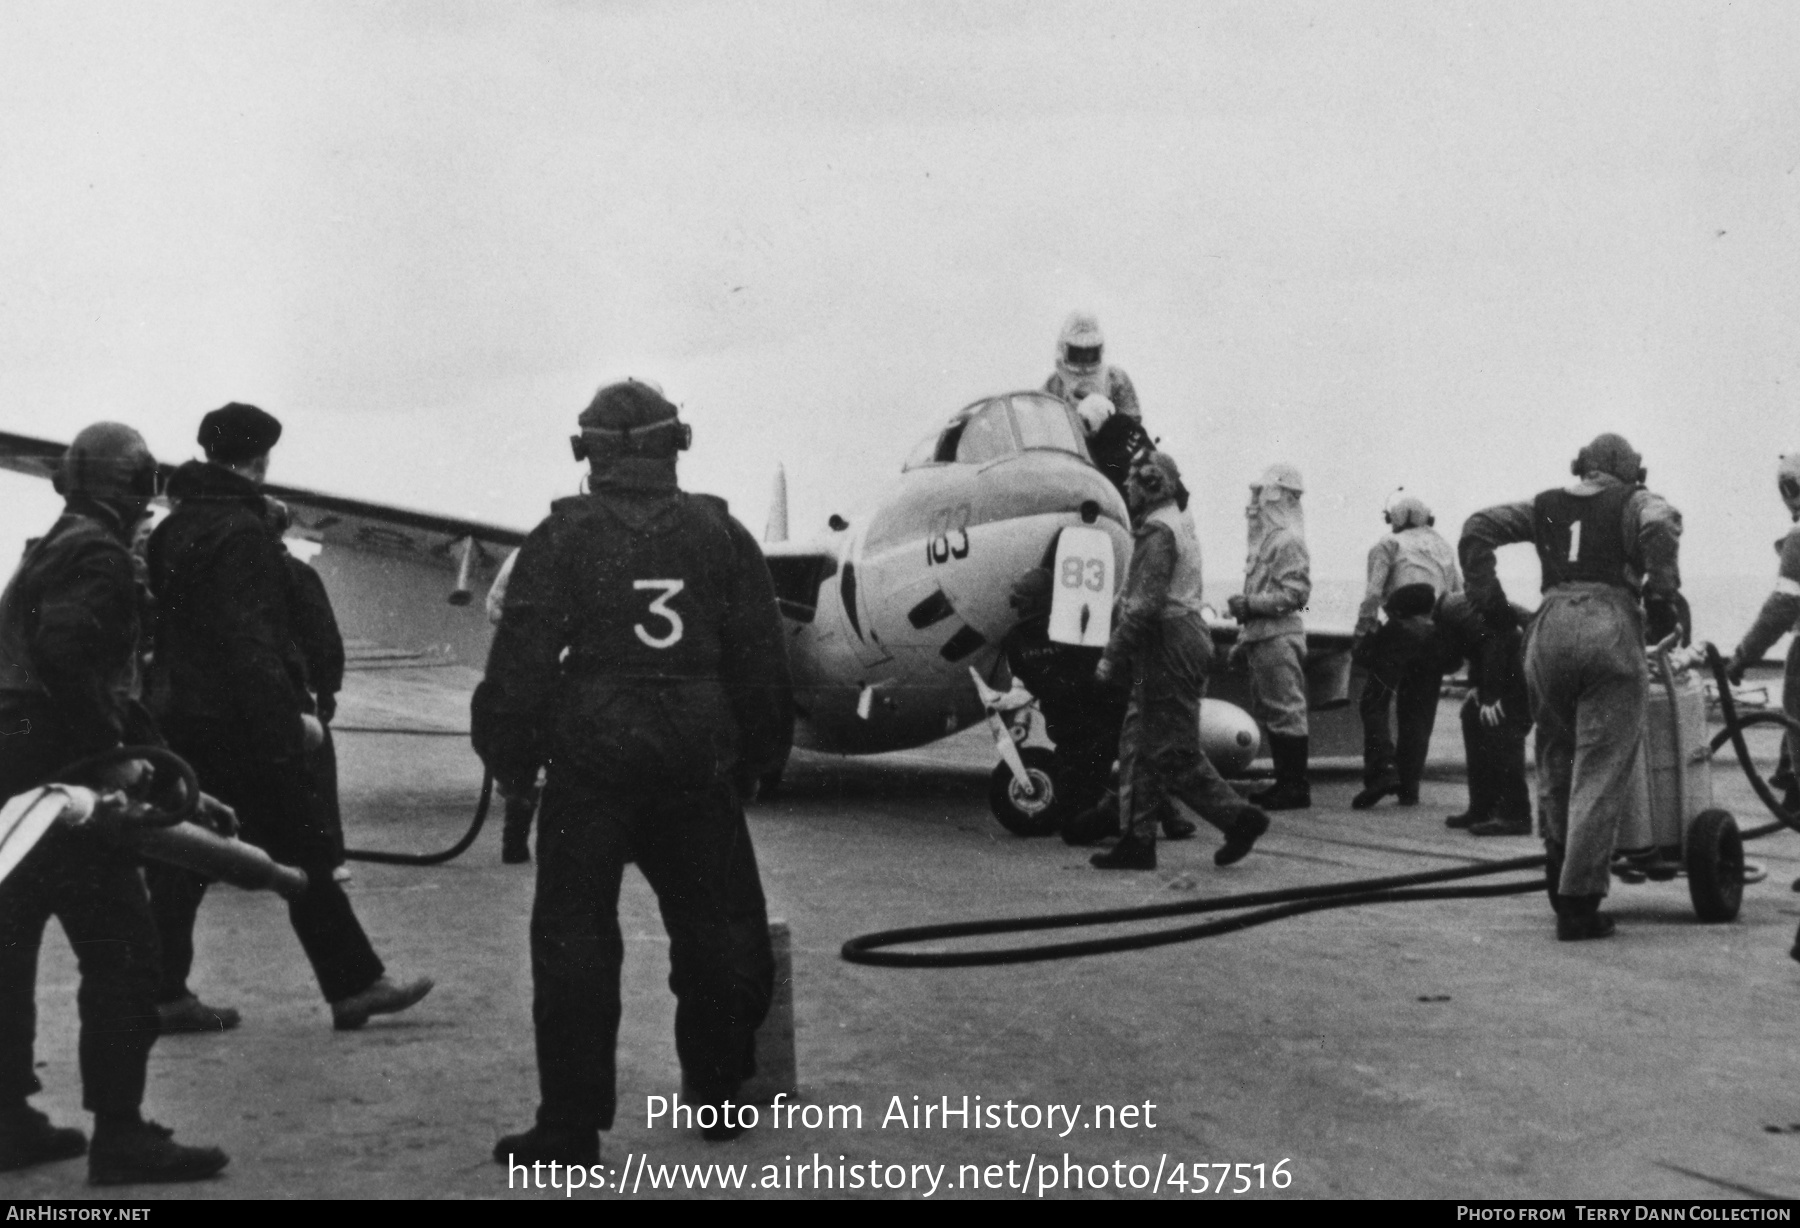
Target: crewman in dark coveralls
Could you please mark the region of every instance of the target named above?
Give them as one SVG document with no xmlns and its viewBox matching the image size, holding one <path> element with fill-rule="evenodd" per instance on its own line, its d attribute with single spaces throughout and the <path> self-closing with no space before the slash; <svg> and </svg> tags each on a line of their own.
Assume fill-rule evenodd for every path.
<svg viewBox="0 0 1800 1228">
<path fill-rule="evenodd" d="M 79 962 L 80 1065 L 85 1107 L 96 1115 L 89 1174 L 95 1184 L 196 1180 L 216 1174 L 228 1161 L 219 1149 L 182 1146 L 140 1115 L 149 1052 L 159 1031 L 154 1004 L 158 937 L 135 854 L 107 843 L 103 835 L 56 824 L 0 886 L 0 1171 L 78 1156 L 88 1149 L 80 1130 L 53 1127 L 26 1099 L 41 1089 L 33 1065 L 37 957 L 45 925 L 53 914 L 61 923 Z M 80 431 L 66 454 L 56 485 L 68 502 L 54 526 L 31 546 L 0 602 L 0 799 L 54 779 L 59 768 L 83 756 L 127 744 L 159 744 L 154 725 L 136 701 L 140 616 L 137 584 L 128 543 L 154 492 L 157 465 L 139 434 L 129 427 L 104 422 Z M 123 764 L 108 781 L 82 782 L 122 785 L 132 773 Z"/>
<path fill-rule="evenodd" d="M 281 427 L 272 416 L 253 406 L 233 403 L 204 416 L 198 438 L 207 460 L 181 465 L 168 486 L 177 509 L 152 533 L 148 553 L 151 587 L 156 600 L 156 643 L 151 693 L 171 746 L 195 768 L 203 787 L 237 810 L 246 840 L 308 873 L 309 888 L 289 905 L 289 916 L 340 1031 L 362 1027 L 372 1015 L 401 1011 L 419 1002 L 433 987 L 429 978 L 398 985 L 388 979 L 334 871 L 334 844 L 316 815 L 306 757 L 308 703 L 289 670 L 293 638 L 286 552 L 268 530 L 260 486 Z M 193 960 L 193 924 L 207 881 L 188 870 L 152 864 L 149 883 L 163 948 L 162 1004 L 192 1001 L 186 982 Z"/>
<path fill-rule="evenodd" d="M 720 1112 L 750 1071 L 754 1033 L 768 1008 L 772 987 L 765 909 L 742 804 L 762 775 L 783 764 L 792 733 L 790 682 L 773 586 L 756 542 L 715 497 L 685 494 L 676 483 L 676 456 L 691 439 L 674 406 L 648 384 L 629 380 L 602 388 L 579 420 L 575 456 L 590 461 L 589 495 L 559 500 L 521 548 L 471 720 L 474 746 L 508 793 L 522 793 L 546 764 L 531 934 L 540 1103 L 534 1128 L 499 1139 L 493 1155 L 501 1163 L 594 1163 L 616 1106 L 615 1046 L 620 1015 L 619 977 L 623 951 L 616 910 L 624 865 L 633 859 L 655 890 L 670 940 L 670 985 L 677 998 L 675 1032 L 685 1091 L 710 1139 L 730 1138 L 742 1128 Z"/>
<path fill-rule="evenodd" d="M 1531 612 L 1510 604 L 1504 611 L 1478 609 L 1464 591 L 1441 596 L 1433 616 L 1443 653 L 1439 663 L 1446 672 L 1467 659 L 1470 689 L 1460 713 L 1466 763 L 1469 801 L 1466 811 L 1446 818 L 1446 825 L 1484 836 L 1528 835 L 1531 831 L 1532 805 L 1525 767 L 1525 741 L 1533 722 L 1524 671 L 1523 631 Z"/>
<path fill-rule="evenodd" d="M 1156 868 L 1156 831 L 1173 797 L 1223 832 L 1227 840 L 1215 853 L 1215 863 L 1223 867 L 1243 858 L 1269 826 L 1268 816 L 1226 784 L 1200 748 L 1200 706 L 1215 649 L 1201 611 L 1202 581 L 1200 550 L 1175 461 L 1161 452 L 1152 452 L 1133 467 L 1128 485 L 1128 501 L 1134 525 L 1133 553 L 1112 634 L 1094 675 L 1099 683 L 1130 679 L 1130 700 L 1120 742 L 1121 810 L 1126 832 L 1114 849 L 1092 856 L 1092 864 L 1101 869 L 1144 870 Z"/>
<path fill-rule="evenodd" d="M 1645 487 L 1641 457 L 1622 436 L 1601 434 L 1581 450 L 1571 467 L 1578 481 L 1523 502 L 1486 508 L 1467 519 L 1459 547 L 1467 589 L 1478 608 L 1500 614 L 1507 602 L 1496 572 L 1495 548 L 1513 542 L 1532 542 L 1540 560 L 1543 596 L 1526 645 L 1526 677 L 1535 717 L 1539 796 L 1552 907 L 1556 910 L 1559 941 L 1605 938 L 1615 929 L 1612 917 L 1597 911 L 1610 885 L 1610 864 L 1619 825 L 1627 813 L 1648 811 L 1648 782 L 1642 758 L 1642 732 L 1648 697 L 1645 645 L 1678 630 L 1680 513 Z"/>
</svg>

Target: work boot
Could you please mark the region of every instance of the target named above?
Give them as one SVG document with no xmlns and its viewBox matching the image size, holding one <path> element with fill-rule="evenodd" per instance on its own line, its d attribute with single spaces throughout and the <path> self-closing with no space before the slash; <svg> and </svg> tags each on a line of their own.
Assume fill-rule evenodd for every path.
<svg viewBox="0 0 1800 1228">
<path fill-rule="evenodd" d="M 1310 789 L 1307 776 L 1309 741 L 1307 737 L 1271 734 L 1270 739 L 1276 782 L 1273 787 L 1250 797 L 1264 811 L 1310 808 Z"/>
<path fill-rule="evenodd" d="M 1171 812 L 1161 821 L 1162 837 L 1169 840 L 1182 840 L 1191 838 L 1196 834 L 1197 828 L 1193 822 L 1180 815 Z"/>
<path fill-rule="evenodd" d="M 1790 949 L 1790 957 L 1800 962 L 1800 930 L 1797 930 L 1794 943 Z"/>
<path fill-rule="evenodd" d="M 598 1129 L 592 1128 L 539 1124 L 525 1131 L 501 1137 L 494 1146 L 492 1154 L 495 1162 L 508 1165 L 558 1162 L 569 1165 L 589 1166 L 599 1162 L 601 1153 Z"/>
<path fill-rule="evenodd" d="M 1379 773 L 1374 779 L 1367 782 L 1364 788 L 1352 798 L 1351 807 L 1356 810 L 1370 809 L 1386 796 L 1400 792 L 1400 784 L 1397 774 L 1390 770 Z"/>
<path fill-rule="evenodd" d="M 184 1146 L 173 1142 L 172 1131 L 153 1122 L 139 1121 L 114 1123 L 98 1119 L 89 1158 L 89 1183 L 95 1185 L 188 1182 L 211 1178 L 226 1166 L 228 1158 L 220 1148 Z"/>
<path fill-rule="evenodd" d="M 1532 823 L 1529 815 L 1511 818 L 1496 817 L 1471 825 L 1468 829 L 1470 834 L 1481 837 L 1502 836 L 1527 836 L 1532 834 Z"/>
<path fill-rule="evenodd" d="M 527 864 L 532 861 L 527 832 L 523 830 L 516 830 L 509 826 L 503 830 L 502 852 L 501 859 L 504 864 Z"/>
<path fill-rule="evenodd" d="M 1253 806 L 1246 808 L 1234 822 L 1223 845 L 1214 853 L 1215 865 L 1221 867 L 1228 866 L 1240 860 L 1251 851 L 1255 843 L 1269 828 L 1271 819 L 1261 810 Z"/>
<path fill-rule="evenodd" d="M 1466 829 L 1487 821 L 1489 816 L 1472 808 L 1462 813 L 1448 816 L 1444 822 L 1447 827 L 1453 829 Z"/>
<path fill-rule="evenodd" d="M 435 985 L 431 978 L 420 978 L 403 985 L 396 985 L 385 975 L 362 991 L 331 1003 L 334 1028 L 338 1030 L 353 1030 L 361 1028 L 374 1015 L 404 1011 L 422 1000 Z"/>
<path fill-rule="evenodd" d="M 1578 941 L 1605 938 L 1614 932 L 1616 924 L 1612 916 L 1597 911 L 1604 897 L 1598 895 L 1562 896 L 1563 908 L 1558 916 L 1556 933 L 1559 941 Z"/>
<path fill-rule="evenodd" d="M 1106 798 L 1100 803 L 1078 814 L 1062 824 L 1061 835 L 1065 843 L 1072 846 L 1090 845 L 1119 834 L 1120 830 L 1119 817 L 1115 798 L 1110 806 Z"/>
<path fill-rule="evenodd" d="M 1156 844 L 1154 839 L 1143 839 L 1129 833 L 1110 850 L 1094 854 L 1089 861 L 1096 868 L 1108 870 L 1153 870 L 1157 869 Z"/>
<path fill-rule="evenodd" d="M 211 1006 L 203 1003 L 192 993 L 172 1002 L 158 1003 L 157 1008 L 161 1035 L 185 1033 L 211 1033 L 228 1031 L 238 1026 L 241 1021 L 240 1013 L 235 1008 Z"/>
<path fill-rule="evenodd" d="M 53 1126 L 45 1114 L 22 1101 L 0 1116 L 0 1171 L 11 1171 L 39 1164 L 79 1157 L 87 1152 L 87 1138 L 79 1129 Z"/>
<path fill-rule="evenodd" d="M 1402 785 L 1396 793 L 1396 805 L 1403 807 L 1415 807 L 1419 804 L 1420 798 L 1417 785 L 1409 786 Z"/>
</svg>

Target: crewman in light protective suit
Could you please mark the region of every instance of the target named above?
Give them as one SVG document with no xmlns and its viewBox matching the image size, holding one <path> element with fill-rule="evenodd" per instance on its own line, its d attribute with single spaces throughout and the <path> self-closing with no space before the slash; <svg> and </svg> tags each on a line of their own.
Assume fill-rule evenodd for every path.
<svg viewBox="0 0 1800 1228">
<path fill-rule="evenodd" d="M 1199 745 L 1200 706 L 1213 653 L 1212 639 L 1201 612 L 1202 578 L 1200 549 L 1175 461 L 1154 451 L 1134 465 L 1128 484 L 1128 502 L 1135 526 L 1132 558 L 1117 620 L 1094 677 L 1104 683 L 1129 676 L 1131 693 L 1120 743 L 1121 810 L 1126 832 L 1114 849 L 1093 855 L 1092 864 L 1101 869 L 1155 869 L 1157 826 L 1169 813 L 1173 796 L 1223 832 L 1227 840 L 1214 856 L 1221 867 L 1242 859 L 1269 826 L 1269 817 L 1226 784 Z"/>
<path fill-rule="evenodd" d="M 1479 608 L 1499 613 L 1507 600 L 1496 573 L 1495 549 L 1509 543 L 1532 542 L 1542 569 L 1543 599 L 1526 644 L 1526 677 L 1537 725 L 1536 754 L 1548 883 L 1560 941 L 1602 938 L 1613 932 L 1613 918 L 1597 911 L 1609 887 L 1609 868 L 1619 824 L 1629 813 L 1648 810 L 1648 792 L 1641 743 L 1648 687 L 1644 645 L 1676 630 L 1681 516 L 1667 501 L 1645 489 L 1641 457 L 1622 436 L 1601 434 L 1579 452 L 1571 467 L 1578 480 L 1566 488 L 1547 490 L 1530 501 L 1495 506 L 1473 514 L 1464 525 L 1459 551 L 1471 599 Z"/>
<path fill-rule="evenodd" d="M 1757 663 L 1782 634 L 1800 628 L 1800 452 L 1781 456 L 1777 468 L 1778 489 L 1794 523 L 1776 546 L 1780 558 L 1776 583 L 1755 621 L 1732 654 L 1727 673 L 1733 685 L 1740 683 L 1748 666 Z M 1800 810 L 1800 791 L 1795 788 L 1792 765 L 1800 760 L 1798 740 L 1791 732 L 1783 740 L 1781 769 L 1770 783 L 1780 783 L 1784 789 L 1783 804 L 1790 812 Z M 1796 635 L 1788 650 L 1783 679 L 1783 709 L 1790 718 L 1800 719 L 1800 635 Z M 1800 935 L 1793 953 L 1800 959 Z"/>
<path fill-rule="evenodd" d="M 1399 492 L 1390 500 L 1383 514 L 1391 530 L 1368 551 L 1366 587 L 1355 630 L 1355 657 L 1367 670 L 1359 708 L 1364 732 L 1364 788 L 1352 801 L 1353 808 L 1366 809 L 1391 794 L 1405 807 L 1418 804 L 1420 782 L 1436 714 L 1443 671 L 1433 615 L 1439 597 L 1463 589 L 1454 549 L 1434 530 L 1431 510 L 1419 498 Z M 1398 740 L 1390 726 L 1390 709 L 1395 710 Z"/>
<path fill-rule="evenodd" d="M 1054 370 L 1045 383 L 1044 390 L 1062 399 L 1072 408 L 1079 406 L 1085 396 L 1096 394 L 1107 398 L 1120 414 L 1134 420 L 1141 419 L 1139 400 L 1131 381 L 1124 371 L 1103 361 L 1104 338 L 1096 317 L 1077 310 L 1068 317 L 1059 336 Z"/>
<path fill-rule="evenodd" d="M 1275 785 L 1254 797 L 1266 811 L 1310 807 L 1308 702 L 1304 669 L 1306 642 L 1301 614 L 1311 597 L 1310 560 L 1304 538 L 1304 519 L 1300 501 L 1304 490 L 1300 472 L 1290 464 L 1274 464 L 1250 487 L 1245 592 L 1228 598 L 1228 610 L 1240 625 L 1238 644 L 1232 656 L 1248 660 L 1254 714 L 1267 730 L 1275 772 Z"/>
</svg>

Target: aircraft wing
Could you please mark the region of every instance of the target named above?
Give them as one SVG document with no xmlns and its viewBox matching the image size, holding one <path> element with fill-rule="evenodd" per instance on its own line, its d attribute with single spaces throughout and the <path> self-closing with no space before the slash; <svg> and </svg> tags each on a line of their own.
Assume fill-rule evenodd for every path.
<svg viewBox="0 0 1800 1228">
<path fill-rule="evenodd" d="M 507 555 L 526 539 L 521 530 L 270 483 L 263 490 L 288 504 L 294 516 L 288 536 L 315 543 L 322 548 L 312 562 L 325 581 L 346 640 L 360 640 L 401 650 L 401 656 L 417 655 L 481 666 L 491 632 L 480 600 Z M 50 479 L 67 448 L 61 443 L 0 431 L 0 469 Z M 165 479 L 175 468 L 165 462 L 160 468 Z"/>
</svg>

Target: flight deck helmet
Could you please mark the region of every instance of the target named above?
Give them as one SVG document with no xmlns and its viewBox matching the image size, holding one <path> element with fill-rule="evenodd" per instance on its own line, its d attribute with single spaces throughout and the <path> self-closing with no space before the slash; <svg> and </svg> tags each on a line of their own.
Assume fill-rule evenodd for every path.
<svg viewBox="0 0 1800 1228">
<path fill-rule="evenodd" d="M 603 386 L 579 417 L 580 433 L 571 437 L 571 448 L 576 460 L 591 460 L 625 456 L 664 458 L 691 447 L 692 428 L 679 420 L 677 407 L 665 398 L 659 386 L 649 381 L 630 379 Z"/>
<path fill-rule="evenodd" d="M 159 488 L 158 465 L 140 433 L 123 423 L 101 422 L 86 427 L 74 437 L 53 477 L 53 486 L 65 496 L 86 496 L 116 511 L 129 527 L 143 516 Z"/>
</svg>

